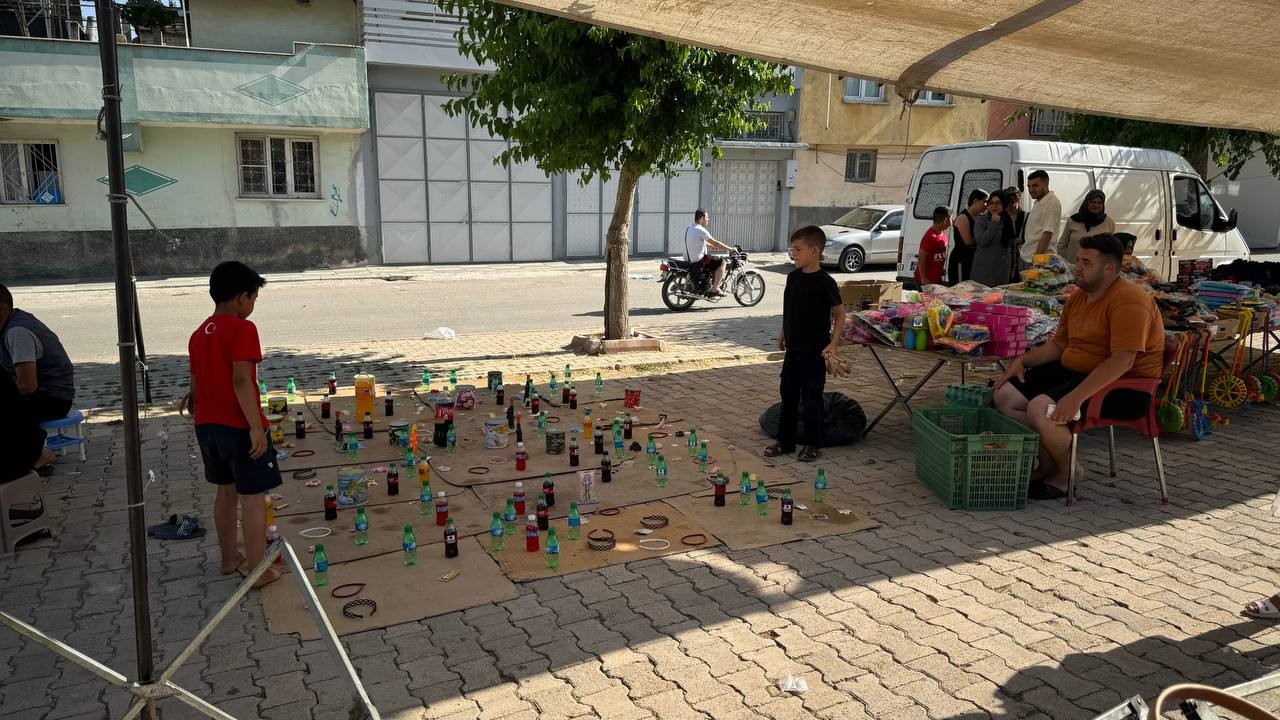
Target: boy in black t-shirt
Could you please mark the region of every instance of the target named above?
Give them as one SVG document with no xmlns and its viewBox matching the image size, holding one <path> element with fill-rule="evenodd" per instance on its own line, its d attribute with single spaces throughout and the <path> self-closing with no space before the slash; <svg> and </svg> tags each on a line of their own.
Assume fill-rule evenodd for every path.
<svg viewBox="0 0 1280 720">
<path fill-rule="evenodd" d="M 836 283 L 820 266 L 819 261 L 826 239 L 821 228 L 810 225 L 795 231 L 790 237 L 790 253 L 796 269 L 788 274 L 784 295 L 783 327 L 779 337 L 779 349 L 785 352 L 780 387 L 782 405 L 777 441 L 763 451 L 766 458 L 787 454 L 795 450 L 799 411 L 803 406 L 805 438 L 798 460 L 809 462 L 818 459 L 824 434 L 823 399 L 827 358 L 834 359 L 845 319 L 845 312 Z"/>
</svg>

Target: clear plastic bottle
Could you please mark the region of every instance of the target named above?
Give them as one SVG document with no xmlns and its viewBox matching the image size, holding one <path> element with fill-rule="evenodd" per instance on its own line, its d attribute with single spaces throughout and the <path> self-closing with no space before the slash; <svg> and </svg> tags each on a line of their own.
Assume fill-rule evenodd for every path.
<svg viewBox="0 0 1280 720">
<path fill-rule="evenodd" d="M 828 484 L 825 469 L 819 468 L 816 475 L 814 487 L 814 502 L 817 504 L 824 503 L 826 499 Z"/>
<path fill-rule="evenodd" d="M 413 529 L 411 525 L 405 525 L 402 543 L 403 559 L 403 564 L 408 567 L 417 563 L 417 544 Z"/>
<path fill-rule="evenodd" d="M 559 543 L 555 528 L 551 528 L 547 531 L 546 552 L 546 567 L 549 569 L 558 569 L 559 565 Z"/>
<path fill-rule="evenodd" d="M 578 541 L 580 537 L 581 518 L 576 501 L 571 501 L 567 518 L 567 540 L 572 541 Z"/>
<path fill-rule="evenodd" d="M 504 540 L 505 529 L 503 519 L 498 512 L 493 512 L 490 528 L 490 548 L 492 552 L 497 553 L 503 551 L 505 543 Z"/>
<path fill-rule="evenodd" d="M 655 463 L 655 469 L 657 480 L 657 487 L 664 488 L 668 486 L 668 470 L 664 455 L 659 454 Z"/>
<path fill-rule="evenodd" d="M 367 545 L 369 542 L 369 522 L 364 507 L 358 507 L 356 511 L 354 524 L 355 536 L 355 545 Z"/>
<path fill-rule="evenodd" d="M 328 574 L 329 560 L 322 544 L 317 543 L 314 547 L 313 558 L 314 578 L 312 583 L 314 587 L 323 587 L 329 584 Z"/>
</svg>

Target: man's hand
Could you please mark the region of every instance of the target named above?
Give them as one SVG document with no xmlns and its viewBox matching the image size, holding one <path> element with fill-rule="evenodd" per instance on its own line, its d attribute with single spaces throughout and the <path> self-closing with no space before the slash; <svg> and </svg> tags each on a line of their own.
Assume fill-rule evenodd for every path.
<svg viewBox="0 0 1280 720">
<path fill-rule="evenodd" d="M 822 352 L 823 359 L 835 359 L 837 356 L 837 345 L 834 341 L 824 348 Z"/>
<path fill-rule="evenodd" d="M 1074 420 L 1076 416 L 1080 412 L 1083 400 L 1077 399 L 1073 393 L 1069 393 L 1056 402 L 1053 412 L 1049 414 L 1049 419 L 1054 423 L 1060 425 L 1064 425 Z"/>
<path fill-rule="evenodd" d="M 267 450 L 268 444 L 265 430 L 261 428 L 255 428 L 250 430 L 251 447 L 249 453 L 251 459 L 256 460 L 263 456 Z"/>
<path fill-rule="evenodd" d="M 781 352 L 786 350 L 786 343 L 784 334 L 780 334 L 778 340 L 778 348 Z"/>
<path fill-rule="evenodd" d="M 993 386 L 993 390 L 998 389 L 1007 383 L 1011 378 L 1015 377 L 1020 381 L 1025 381 L 1025 373 L 1026 369 L 1022 357 L 1018 357 L 1011 362 L 1000 377 Z"/>
</svg>

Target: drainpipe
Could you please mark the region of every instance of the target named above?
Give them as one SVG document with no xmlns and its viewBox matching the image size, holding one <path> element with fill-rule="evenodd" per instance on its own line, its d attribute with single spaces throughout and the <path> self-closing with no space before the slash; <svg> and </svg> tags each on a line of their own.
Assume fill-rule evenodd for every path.
<svg viewBox="0 0 1280 720">
<path fill-rule="evenodd" d="M 829 129 L 830 125 L 831 103 L 832 81 L 832 74 L 827 72 L 828 78 L 828 82 L 826 102 L 826 116 L 825 129 Z"/>
</svg>

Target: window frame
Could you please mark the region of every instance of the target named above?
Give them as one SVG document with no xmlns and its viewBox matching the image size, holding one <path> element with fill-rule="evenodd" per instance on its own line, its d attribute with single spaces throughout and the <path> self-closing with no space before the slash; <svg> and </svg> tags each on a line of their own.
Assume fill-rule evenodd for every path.
<svg viewBox="0 0 1280 720">
<path fill-rule="evenodd" d="M 33 138 L 0 138 L 0 145 L 14 144 L 18 147 L 19 177 L 24 193 L 24 199 L 19 201 L 5 201 L 0 194 L 0 207 L 48 206 L 52 207 L 68 205 L 63 179 L 62 156 L 59 142 L 55 139 Z M 31 145 L 48 145 L 53 147 L 56 172 L 56 184 L 59 202 L 55 203 L 47 203 L 37 202 L 31 189 L 33 178 L 29 164 L 27 147 Z"/>
<path fill-rule="evenodd" d="M 846 76 L 843 81 L 842 94 L 844 103 L 859 104 L 888 104 L 886 98 L 886 84 L 854 76 Z M 868 83 L 878 87 L 878 95 L 867 95 L 864 91 Z M 858 92 L 854 94 L 849 94 L 850 86 L 853 82 L 858 82 Z"/>
<path fill-rule="evenodd" d="M 1066 112 L 1058 109 L 1034 107 L 1029 111 L 1028 122 L 1028 131 L 1030 135 L 1038 137 L 1055 137 L 1064 131 L 1066 123 Z"/>
<path fill-rule="evenodd" d="M 847 149 L 846 154 L 846 161 L 844 175 L 844 183 L 864 184 L 876 182 L 878 155 L 878 151 L 874 149 Z M 869 177 L 863 179 L 857 178 L 857 170 L 861 154 L 870 156 Z M 850 177 L 850 165 L 851 159 L 853 164 L 854 177 Z"/>
<path fill-rule="evenodd" d="M 886 213 L 877 223 L 876 228 L 883 232 L 901 232 L 905 214 L 905 212 L 894 210 Z M 890 219 L 897 215 L 898 225 L 896 228 L 892 228 L 886 227 Z"/>
<path fill-rule="evenodd" d="M 965 171 L 961 176 L 956 211 L 957 213 L 967 208 L 968 196 L 975 189 L 982 189 L 990 194 L 1005 188 L 1003 171 L 999 168 L 972 168 Z M 999 176 L 995 189 L 989 189 L 979 184 L 971 185 L 967 184 L 971 175 L 978 173 L 990 173 L 995 171 Z"/>
<path fill-rule="evenodd" d="M 954 107 L 954 99 L 952 95 L 945 93 L 935 91 L 921 90 L 914 104 L 918 105 L 934 107 Z"/>
<path fill-rule="evenodd" d="M 319 136 L 288 134 L 254 133 L 235 133 L 235 148 L 239 199 L 262 200 L 321 200 L 320 183 Z M 294 142 L 305 142 L 311 144 L 312 162 L 311 179 L 314 190 L 309 192 L 298 192 L 295 177 Z M 273 186 L 272 169 L 272 150 L 271 143 L 275 140 L 283 141 L 284 147 L 285 182 L 287 193 L 272 193 Z M 245 165 L 242 146 L 243 140 L 254 140 L 263 142 L 264 165 Z M 250 192 L 245 189 L 245 167 L 263 167 L 266 192 Z"/>
<path fill-rule="evenodd" d="M 914 188 L 914 196 L 912 200 L 912 217 L 916 219 L 927 219 L 932 220 L 934 209 L 941 204 L 949 206 L 952 193 L 955 188 L 956 177 L 953 171 L 932 171 L 922 174 Z M 941 203 L 935 202 L 922 209 L 925 214 L 921 214 L 920 200 L 921 196 L 921 189 L 925 184 L 925 180 L 933 176 L 944 176 L 948 178 L 946 199 Z"/>
<path fill-rule="evenodd" d="M 1212 233 L 1215 224 L 1222 215 L 1221 210 L 1209 189 L 1202 179 L 1196 176 L 1188 175 L 1174 175 L 1173 180 L 1175 188 L 1179 181 L 1189 182 L 1196 191 L 1194 198 L 1196 202 L 1195 217 L 1200 226 L 1187 225 L 1183 220 L 1186 216 L 1178 213 L 1177 196 L 1175 192 L 1174 213 L 1174 220 L 1177 225 L 1186 229 Z M 1206 211 L 1209 215 L 1208 224 L 1204 223 Z"/>
</svg>

